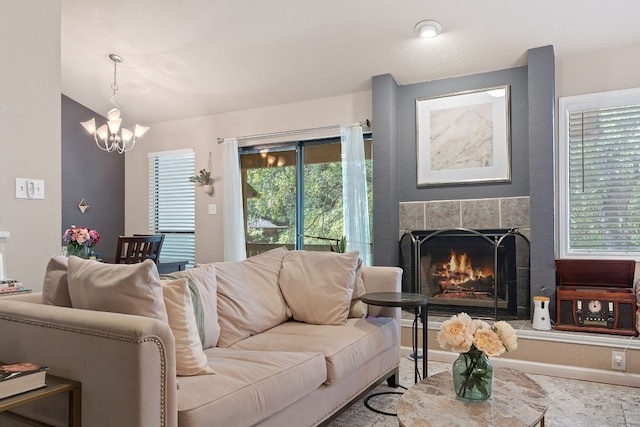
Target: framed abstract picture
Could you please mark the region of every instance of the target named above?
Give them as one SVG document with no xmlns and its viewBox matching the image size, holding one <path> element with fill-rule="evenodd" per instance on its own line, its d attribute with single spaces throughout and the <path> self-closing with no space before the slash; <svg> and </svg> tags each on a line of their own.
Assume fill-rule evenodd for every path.
<svg viewBox="0 0 640 427">
<path fill-rule="evenodd" d="M 417 187 L 452 184 L 498 182 L 507 182 L 511 180 L 509 96 L 509 86 L 505 85 L 420 99 L 416 99 L 417 153 Z"/>
</svg>

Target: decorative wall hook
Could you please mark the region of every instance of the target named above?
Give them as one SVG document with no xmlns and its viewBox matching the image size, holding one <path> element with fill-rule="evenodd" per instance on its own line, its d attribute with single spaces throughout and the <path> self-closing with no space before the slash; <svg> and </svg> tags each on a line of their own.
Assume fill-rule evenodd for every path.
<svg viewBox="0 0 640 427">
<path fill-rule="evenodd" d="M 90 206 L 85 200 L 84 198 L 79 202 L 78 207 L 83 215 L 85 212 Z"/>
</svg>

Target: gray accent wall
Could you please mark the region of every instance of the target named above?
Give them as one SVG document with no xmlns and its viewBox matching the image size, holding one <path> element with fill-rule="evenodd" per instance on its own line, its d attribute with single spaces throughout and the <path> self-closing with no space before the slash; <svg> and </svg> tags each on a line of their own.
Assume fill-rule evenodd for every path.
<svg viewBox="0 0 640 427">
<path fill-rule="evenodd" d="M 124 234 L 124 214 L 125 170 L 124 155 L 104 152 L 97 147 L 93 139 L 79 123 L 95 117 L 99 125 L 106 122 L 105 118 L 62 94 L 61 118 L 62 154 L 61 164 L 62 168 L 62 218 L 60 235 L 72 225 L 96 229 L 101 234 L 101 239 L 94 249 L 100 256 L 111 257 L 115 256 L 118 235 Z M 77 205 L 83 198 L 90 206 L 83 215 Z"/>
<path fill-rule="evenodd" d="M 399 163 L 400 201 L 421 200 L 440 200 L 519 196 L 527 195 L 529 186 L 528 143 L 527 67 L 509 69 L 462 77 L 402 86 L 399 92 Z M 435 186 L 418 188 L 416 184 L 417 180 L 416 107 L 416 99 L 480 89 L 503 85 L 510 85 L 511 173 L 511 183 L 494 183 Z"/>
<path fill-rule="evenodd" d="M 528 50 L 529 114 L 529 164 L 530 176 L 529 189 L 530 193 L 531 261 L 532 272 L 531 277 L 532 295 L 545 295 L 551 298 L 550 307 L 555 307 L 555 219 L 554 215 L 555 161 L 554 155 L 555 139 L 555 59 L 552 45 Z M 555 312 L 551 316 L 555 318 Z"/>
<path fill-rule="evenodd" d="M 374 206 L 373 211 L 374 243 L 374 265 L 398 266 L 398 240 L 402 230 L 400 226 L 404 220 L 399 217 L 400 203 L 422 201 L 458 201 L 462 200 L 530 197 L 531 277 L 531 295 L 542 294 L 553 297 L 555 282 L 554 253 L 554 166 L 553 150 L 554 142 L 555 86 L 553 46 L 545 46 L 529 50 L 527 66 L 461 77 L 407 85 L 398 85 L 391 75 L 374 76 L 372 81 L 373 113 L 373 167 Z M 416 118 L 415 107 L 417 99 L 501 85 L 510 85 L 511 175 L 511 182 L 420 187 L 416 186 Z"/>
<path fill-rule="evenodd" d="M 372 81 L 372 88 L 373 146 L 372 150 L 373 166 L 373 216 L 372 220 L 373 232 L 373 265 L 380 265 L 393 266 L 398 265 L 399 258 L 397 228 L 399 222 L 398 197 L 399 186 L 398 181 L 399 156 L 398 139 L 398 93 L 399 87 L 391 75 L 375 76 Z"/>
</svg>

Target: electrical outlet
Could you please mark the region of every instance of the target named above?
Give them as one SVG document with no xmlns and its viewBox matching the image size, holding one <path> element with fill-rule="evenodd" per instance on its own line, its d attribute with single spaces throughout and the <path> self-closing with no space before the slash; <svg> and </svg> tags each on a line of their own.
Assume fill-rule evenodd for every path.
<svg viewBox="0 0 640 427">
<path fill-rule="evenodd" d="M 612 369 L 617 370 L 626 371 L 626 353 L 623 351 L 612 351 Z"/>
<path fill-rule="evenodd" d="M 215 215 L 217 213 L 217 209 L 216 204 L 209 204 L 208 207 L 208 213 L 211 215 Z"/>
</svg>

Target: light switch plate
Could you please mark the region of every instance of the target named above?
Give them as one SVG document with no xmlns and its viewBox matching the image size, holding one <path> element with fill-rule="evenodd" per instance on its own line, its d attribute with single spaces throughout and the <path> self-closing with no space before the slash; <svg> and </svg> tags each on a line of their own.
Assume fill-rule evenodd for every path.
<svg viewBox="0 0 640 427">
<path fill-rule="evenodd" d="M 44 180 L 19 178 L 16 178 L 16 198 L 21 199 L 44 199 Z"/>
<path fill-rule="evenodd" d="M 28 199 L 27 194 L 26 187 L 27 179 L 20 178 L 16 178 L 16 198 L 21 199 Z"/>
</svg>

